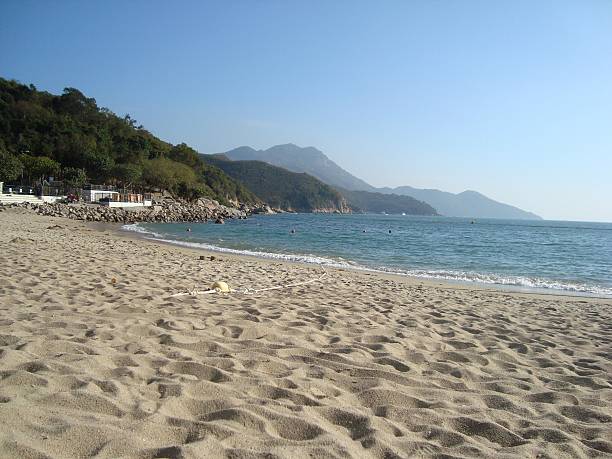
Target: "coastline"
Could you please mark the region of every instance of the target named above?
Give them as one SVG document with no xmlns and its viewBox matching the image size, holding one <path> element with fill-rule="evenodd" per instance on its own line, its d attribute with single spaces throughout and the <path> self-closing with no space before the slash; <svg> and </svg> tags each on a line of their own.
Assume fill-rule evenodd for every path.
<svg viewBox="0 0 612 459">
<path fill-rule="evenodd" d="M 391 270 L 387 271 L 363 266 L 349 266 L 319 265 L 318 263 L 291 259 L 274 258 L 266 255 L 284 255 L 280 254 L 235 253 L 230 249 L 222 247 L 215 249 L 204 247 L 191 247 L 180 241 L 165 240 L 152 236 L 148 233 L 126 229 L 125 224 L 101 223 L 101 227 L 107 227 L 126 237 L 152 242 L 209 254 L 220 254 L 219 256 L 245 257 L 246 259 L 265 260 L 273 262 L 287 263 L 308 266 L 317 266 L 323 269 L 336 270 L 354 273 L 364 273 L 406 280 L 413 283 L 452 289 L 466 289 L 476 291 L 496 291 L 504 293 L 542 296 L 587 298 L 612 301 L 612 295 L 600 294 L 596 293 L 538 287 L 529 287 L 516 285 L 496 283 L 488 283 L 471 280 L 449 279 L 424 276 L 417 276 L 406 273 L 395 272 Z"/>
<path fill-rule="evenodd" d="M 612 453 L 612 354 L 612 301 L 604 298 L 516 292 L 389 274 L 326 267 L 326 279 L 309 285 L 258 294 L 171 296 L 223 280 L 236 289 L 265 287 L 316 278 L 322 270 L 314 265 L 213 252 L 153 241 L 111 226 L 37 215 L 22 208 L 0 212 L 0 292 L 2 315 L 0 334 L 0 415 L 9 427 L 0 433 L 0 456 L 33 457 L 287 457 L 314 455 L 322 457 L 498 456 L 599 457 Z"/>
</svg>

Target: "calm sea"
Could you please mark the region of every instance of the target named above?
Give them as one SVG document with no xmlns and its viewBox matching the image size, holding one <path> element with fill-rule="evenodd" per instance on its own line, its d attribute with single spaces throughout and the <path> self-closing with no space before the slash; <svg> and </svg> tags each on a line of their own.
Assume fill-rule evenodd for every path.
<svg viewBox="0 0 612 459">
<path fill-rule="evenodd" d="M 514 288 L 612 297 L 612 224 L 555 221 L 477 220 L 455 218 L 373 215 L 282 214 L 278 215 L 255 216 L 245 220 L 228 221 L 225 225 L 205 224 L 149 224 L 127 225 L 126 229 L 140 232 L 152 238 L 187 246 L 280 259 L 314 263 L 323 265 L 390 272 L 419 277 L 485 284 L 495 284 Z"/>
</svg>

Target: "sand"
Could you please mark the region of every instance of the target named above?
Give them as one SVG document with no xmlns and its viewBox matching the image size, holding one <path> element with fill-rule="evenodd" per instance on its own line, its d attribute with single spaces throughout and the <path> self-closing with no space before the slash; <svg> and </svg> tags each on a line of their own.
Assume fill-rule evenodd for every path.
<svg viewBox="0 0 612 459">
<path fill-rule="evenodd" d="M 603 457 L 612 455 L 612 301 L 563 296 L 530 295 L 425 282 L 398 277 L 334 270 L 320 281 L 306 286 L 251 295 L 239 294 L 172 297 L 177 292 L 208 287 L 214 280 L 226 280 L 233 288 L 266 287 L 320 276 L 320 267 L 216 254 L 216 260 L 199 260 L 202 252 L 141 240 L 80 222 L 37 216 L 19 208 L 0 212 L 0 457 L 268 458 L 521 457 Z"/>
</svg>

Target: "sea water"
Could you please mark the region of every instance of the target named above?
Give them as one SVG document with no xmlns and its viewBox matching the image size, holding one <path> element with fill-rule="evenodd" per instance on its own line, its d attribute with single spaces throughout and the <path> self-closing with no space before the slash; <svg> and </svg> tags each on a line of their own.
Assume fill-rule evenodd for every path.
<svg viewBox="0 0 612 459">
<path fill-rule="evenodd" d="M 352 215 L 322 214 L 279 214 L 254 216 L 244 220 L 229 220 L 223 225 L 208 223 L 185 223 L 125 225 L 126 229 L 140 232 L 147 237 L 190 247 L 331 266 L 396 273 L 416 277 L 494 285 L 553 293 L 568 293 L 612 297 L 612 223 L 482 219 L 476 220 L 457 218 L 356 214 Z"/>
</svg>

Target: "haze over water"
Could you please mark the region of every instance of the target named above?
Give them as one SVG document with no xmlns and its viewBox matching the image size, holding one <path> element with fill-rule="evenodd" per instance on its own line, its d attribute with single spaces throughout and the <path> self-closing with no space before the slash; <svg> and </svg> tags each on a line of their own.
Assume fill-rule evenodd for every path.
<svg viewBox="0 0 612 459">
<path fill-rule="evenodd" d="M 206 224 L 151 224 L 129 225 L 127 229 L 147 233 L 149 237 L 194 247 L 321 264 L 392 272 L 419 277 L 508 286 L 530 290 L 603 296 L 612 296 L 612 224 L 556 221 L 483 220 L 474 221 L 460 218 L 369 215 L 281 214 L 231 221 L 224 225 Z"/>
</svg>

